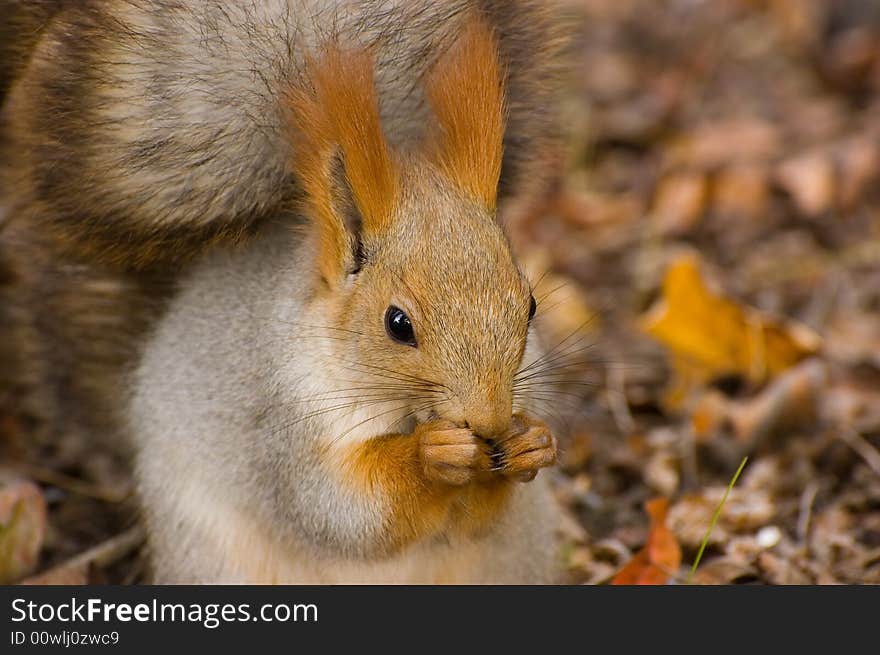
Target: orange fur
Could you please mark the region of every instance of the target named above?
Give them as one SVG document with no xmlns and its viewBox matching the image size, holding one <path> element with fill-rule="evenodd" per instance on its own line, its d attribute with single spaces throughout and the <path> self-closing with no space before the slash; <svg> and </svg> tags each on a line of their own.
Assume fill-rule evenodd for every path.
<svg viewBox="0 0 880 655">
<path fill-rule="evenodd" d="M 419 456 L 419 441 L 413 434 L 380 436 L 355 446 L 345 461 L 345 479 L 360 487 L 362 492 L 379 495 L 389 501 L 390 509 L 386 532 L 391 546 L 397 548 L 447 530 L 454 534 L 471 536 L 485 532 L 494 522 L 509 496 L 513 485 L 504 479 L 484 479 L 459 487 L 430 481 L 425 476 Z"/>
<path fill-rule="evenodd" d="M 303 191 L 305 201 L 312 215 L 319 225 L 319 243 L 318 265 L 325 280 L 335 280 L 341 272 L 341 265 L 351 248 L 351 241 L 341 217 L 333 209 L 330 173 L 331 158 L 333 153 L 332 130 L 326 114 L 314 95 L 300 86 L 289 90 L 286 97 L 292 128 L 290 136 L 293 143 L 293 154 L 291 166 Z"/>
<path fill-rule="evenodd" d="M 460 491 L 454 487 L 428 481 L 423 475 L 418 452 L 418 440 L 411 435 L 385 435 L 370 440 L 357 446 L 349 462 L 353 475 L 349 478 L 369 494 L 377 494 L 388 499 L 391 511 L 386 532 L 393 547 L 399 547 L 440 531 L 445 527 L 449 517 L 452 501 Z"/>
<path fill-rule="evenodd" d="M 467 487 L 455 506 L 453 517 L 456 523 L 455 527 L 458 533 L 467 536 L 479 535 L 485 532 L 494 522 L 498 515 L 504 508 L 513 490 L 513 484 L 506 479 L 495 477 L 490 480 L 484 480 L 479 484 L 471 485 Z"/>
<path fill-rule="evenodd" d="M 495 208 L 502 162 L 503 140 L 505 125 L 505 100 L 496 37 L 483 19 L 474 16 L 466 25 L 463 32 L 452 47 L 438 62 L 432 71 L 427 84 L 428 96 L 438 120 L 441 132 L 435 136 L 436 159 L 439 166 L 457 186 L 490 209 Z"/>
<path fill-rule="evenodd" d="M 291 165 L 300 182 L 310 208 L 322 225 L 320 262 L 326 277 L 330 277 L 351 249 L 351 241 L 343 219 L 334 209 L 331 164 L 338 147 L 341 152 L 346 176 L 354 199 L 363 221 L 363 229 L 366 234 L 380 233 L 390 225 L 396 203 L 399 175 L 382 131 L 374 80 L 372 59 L 366 51 L 343 52 L 334 44 L 327 46 L 321 56 L 307 60 L 308 78 L 312 88 L 301 86 L 290 89 L 287 94 L 287 106 L 293 128 L 291 136 L 294 147 Z"/>
<path fill-rule="evenodd" d="M 398 175 L 382 131 L 371 55 L 364 51 L 343 52 L 334 46 L 328 48 L 320 65 L 314 68 L 313 74 L 318 100 L 327 113 L 334 131 L 334 136 L 344 153 L 346 172 L 367 232 L 382 232 L 390 223 L 397 195 Z"/>
</svg>

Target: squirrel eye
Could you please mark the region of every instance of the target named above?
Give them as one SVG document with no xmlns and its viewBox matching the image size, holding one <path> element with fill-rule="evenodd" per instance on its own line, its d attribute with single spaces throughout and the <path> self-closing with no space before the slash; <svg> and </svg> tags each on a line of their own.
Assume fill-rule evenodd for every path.
<svg viewBox="0 0 880 655">
<path fill-rule="evenodd" d="M 534 296 L 530 296 L 530 302 L 528 320 L 531 321 L 535 314 L 537 309 L 536 302 Z"/>
<path fill-rule="evenodd" d="M 413 327 L 409 318 L 405 312 L 396 306 L 389 306 L 385 314 L 385 325 L 386 331 L 391 339 L 400 343 L 414 347 L 416 347 L 416 342 Z"/>
</svg>

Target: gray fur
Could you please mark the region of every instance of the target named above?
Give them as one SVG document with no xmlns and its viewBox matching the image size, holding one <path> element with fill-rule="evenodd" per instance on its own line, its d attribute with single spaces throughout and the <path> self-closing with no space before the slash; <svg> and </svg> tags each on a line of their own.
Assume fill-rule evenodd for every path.
<svg viewBox="0 0 880 655">
<path fill-rule="evenodd" d="M 497 25 L 509 75 L 510 125 L 502 187 L 513 186 L 523 162 L 535 155 L 551 132 L 553 109 L 550 79 L 554 73 L 556 47 L 545 8 L 531 0 L 518 0 L 515 6 L 493 0 L 339 0 L 275 0 L 251 3 L 228 3 L 211 0 L 89 1 L 68 4 L 55 16 L 34 50 L 29 67 L 12 91 L 6 111 L 12 124 L 10 150 L 20 161 L 13 177 L 15 204 L 44 203 L 38 220 L 64 243 L 105 261 L 137 267 L 184 260 L 215 242 L 240 239 L 287 206 L 297 192 L 285 165 L 291 154 L 279 101 L 283 90 L 301 75 L 303 53 L 322 40 L 337 39 L 346 46 L 367 45 L 375 53 L 382 114 L 389 139 L 399 145 L 416 141 L 429 119 L 418 81 L 449 43 L 470 8 L 484 13 Z"/>
</svg>

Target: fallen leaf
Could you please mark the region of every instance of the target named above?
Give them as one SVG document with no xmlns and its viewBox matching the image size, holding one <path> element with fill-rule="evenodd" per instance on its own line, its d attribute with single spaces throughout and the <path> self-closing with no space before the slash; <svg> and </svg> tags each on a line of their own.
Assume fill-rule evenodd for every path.
<svg viewBox="0 0 880 655">
<path fill-rule="evenodd" d="M 101 569 L 115 562 L 137 548 L 143 543 L 145 536 L 143 527 L 139 525 L 135 526 L 97 545 L 61 564 L 53 568 L 24 580 L 22 584 L 37 585 L 79 585 L 88 583 L 95 573 L 99 573 Z"/>
<path fill-rule="evenodd" d="M 89 567 L 87 563 L 72 565 L 63 565 L 49 570 L 43 573 L 27 578 L 20 583 L 24 585 L 64 585 L 71 586 L 88 584 L 89 580 Z"/>
<path fill-rule="evenodd" d="M 698 128 L 674 142 L 666 154 L 666 165 L 671 168 L 682 166 L 705 168 L 712 168 L 736 163 L 764 161 L 772 157 L 779 151 L 781 144 L 780 132 L 772 124 L 758 119 L 733 119 L 709 123 Z"/>
<path fill-rule="evenodd" d="M 591 60 L 591 64 L 585 72 L 584 85 L 594 98 L 609 101 L 624 98 L 634 90 L 638 89 L 639 81 L 636 62 L 616 51 L 597 52 Z"/>
<path fill-rule="evenodd" d="M 823 362 L 814 358 L 802 362 L 776 379 L 755 398 L 743 403 L 731 403 L 730 408 L 730 420 L 738 439 L 753 446 L 783 429 L 789 429 L 815 421 L 818 413 L 818 404 L 820 392 L 824 390 L 827 382 L 826 368 Z"/>
<path fill-rule="evenodd" d="M 707 543 L 716 546 L 727 542 L 735 533 L 752 533 L 767 525 L 770 520 L 775 516 L 776 508 L 769 494 L 759 490 L 749 490 L 738 487 L 730 490 L 722 511 Z M 727 489 L 722 486 L 711 486 L 683 496 L 669 509 L 668 524 L 681 543 L 690 548 L 697 548 L 705 537 L 707 527 L 711 524 L 712 518 Z"/>
<path fill-rule="evenodd" d="M 657 492 L 668 496 L 672 495 L 677 491 L 680 481 L 678 466 L 678 460 L 669 450 L 659 450 L 651 455 L 644 467 L 644 478 L 647 485 Z"/>
<path fill-rule="evenodd" d="M 8 584 L 16 581 L 32 572 L 37 563 L 38 557 L 46 535 L 47 511 L 46 504 L 39 487 L 29 481 L 18 481 L 6 485 L 0 491 L 0 584 Z"/>
<path fill-rule="evenodd" d="M 786 370 L 818 349 L 821 339 L 806 326 L 774 319 L 753 308 L 742 305 L 710 289 L 701 275 L 696 255 L 685 254 L 670 265 L 663 282 L 663 296 L 640 320 L 641 328 L 669 349 L 675 369 L 688 383 L 703 382 L 727 375 L 740 375 L 754 382 L 761 382 Z"/>
<path fill-rule="evenodd" d="M 567 511 L 562 511 L 560 523 L 557 529 L 559 535 L 566 543 L 573 544 L 585 544 L 589 539 L 586 531 L 572 514 Z"/>
<path fill-rule="evenodd" d="M 868 25 L 861 25 L 839 30 L 826 45 L 819 65 L 825 76 L 837 86 L 852 90 L 857 90 L 870 80 L 876 62 L 880 60 L 880 49 L 877 32 Z"/>
<path fill-rule="evenodd" d="M 771 0 L 768 4 L 772 16 L 784 35 L 795 47 L 799 47 L 816 42 L 820 38 L 819 30 L 825 10 L 821 0 Z"/>
<path fill-rule="evenodd" d="M 677 173 L 664 177 L 658 186 L 654 200 L 652 212 L 657 227 L 662 234 L 682 234 L 691 231 L 703 216 L 706 207 L 708 188 L 705 176 L 699 173 Z"/>
<path fill-rule="evenodd" d="M 864 195 L 880 175 L 880 148 L 877 143 L 869 139 L 855 138 L 841 144 L 837 152 L 837 158 L 840 168 L 840 176 L 838 194 L 838 201 L 844 209 L 850 210 L 857 206 Z"/>
<path fill-rule="evenodd" d="M 690 423 L 694 438 L 699 443 L 705 443 L 709 441 L 719 432 L 729 419 L 730 413 L 730 401 L 719 391 L 711 389 L 698 397 L 693 406 L 690 413 Z"/>
<path fill-rule="evenodd" d="M 839 426 L 848 426 L 858 432 L 866 434 L 880 432 L 880 388 L 875 384 L 854 379 L 847 380 L 826 390 L 822 398 L 820 414 L 829 424 L 835 424 Z"/>
<path fill-rule="evenodd" d="M 850 310 L 833 318 L 825 329 L 828 357 L 849 365 L 867 364 L 880 369 L 880 319 L 875 312 L 867 312 Z"/>
<path fill-rule="evenodd" d="M 763 552 L 758 557 L 758 563 L 760 568 L 764 574 L 772 584 L 783 585 L 804 585 L 813 584 L 814 580 L 792 561 L 769 552 Z"/>
<path fill-rule="evenodd" d="M 714 558 L 700 565 L 690 582 L 700 585 L 717 585 L 730 584 L 746 578 L 754 578 L 757 574 L 757 570 L 753 565 L 738 558 L 725 556 Z"/>
<path fill-rule="evenodd" d="M 592 433 L 583 429 L 572 432 L 565 450 L 560 454 L 559 465 L 562 470 L 570 474 L 574 474 L 584 469 L 593 451 L 593 437 Z"/>
<path fill-rule="evenodd" d="M 835 200 L 835 178 L 833 162 L 828 154 L 819 152 L 804 155 L 782 162 L 776 172 L 776 181 L 792 198 L 799 211 L 810 217 L 821 215 L 832 208 Z"/>
<path fill-rule="evenodd" d="M 759 219 L 767 213 L 770 200 L 769 176 L 766 166 L 755 164 L 740 164 L 726 167 L 718 173 L 713 186 L 712 205 L 716 214 L 753 221 Z"/>
<path fill-rule="evenodd" d="M 574 225 L 580 227 L 588 227 L 592 229 L 602 226 L 609 226 L 616 229 L 623 224 L 629 224 L 635 221 L 642 215 L 643 209 L 642 203 L 636 198 L 630 195 L 622 194 L 615 195 L 584 191 L 568 191 L 561 194 L 554 204 L 553 209 L 559 216 Z"/>
<path fill-rule="evenodd" d="M 604 562 L 596 562 L 592 569 L 592 575 L 582 582 L 586 585 L 598 585 L 607 583 L 611 579 L 614 574 L 615 570 L 611 564 Z"/>
<path fill-rule="evenodd" d="M 618 572 L 610 583 L 616 585 L 658 585 L 667 583 L 678 571 L 682 557 L 681 549 L 675 536 L 666 526 L 666 518 L 668 510 L 668 499 L 661 497 L 646 501 L 645 508 L 651 520 L 647 542 L 643 548 L 626 564 Z"/>
</svg>

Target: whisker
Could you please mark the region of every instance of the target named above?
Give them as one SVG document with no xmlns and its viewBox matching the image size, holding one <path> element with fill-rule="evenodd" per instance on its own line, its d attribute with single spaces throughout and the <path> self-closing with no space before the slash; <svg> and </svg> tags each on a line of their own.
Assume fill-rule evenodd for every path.
<svg viewBox="0 0 880 655">
<path fill-rule="evenodd" d="M 537 280 L 533 282 L 529 280 L 529 286 L 532 291 L 540 285 L 543 280 L 551 271 L 552 267 L 549 266 L 545 268 L 543 273 L 539 276 Z"/>
<path fill-rule="evenodd" d="M 582 329 L 595 319 L 592 317 L 582 323 L 568 334 L 568 335 L 540 357 L 518 372 L 520 374 L 527 371 L 545 361 L 550 357 L 554 356 L 564 345 L 570 339 L 583 330 Z M 586 338 L 586 335 L 581 334 L 576 344 Z"/>
<path fill-rule="evenodd" d="M 540 298 L 536 298 L 536 303 L 539 308 L 542 303 L 553 294 L 565 287 L 568 286 L 568 282 L 561 282 L 560 284 L 542 294 Z"/>
<path fill-rule="evenodd" d="M 560 366 L 559 362 L 592 349 L 597 344 L 593 343 L 578 347 L 579 342 L 571 344 L 571 350 L 558 352 L 553 357 L 548 356 L 534 362 L 521 370 L 516 374 L 515 379 L 523 379 L 523 374 L 535 369 L 539 371 Z M 588 362 L 591 360 L 580 360 Z M 571 366 L 571 364 L 566 364 L 566 366 Z"/>
<path fill-rule="evenodd" d="M 585 399 L 583 394 L 560 389 L 544 388 L 533 388 L 529 387 L 527 388 L 518 388 L 517 391 L 528 394 L 536 394 L 540 393 L 547 394 L 556 394 L 568 396 L 576 398 L 581 401 Z"/>
<path fill-rule="evenodd" d="M 572 352 L 562 354 L 554 358 L 541 363 L 541 365 L 535 368 L 527 375 L 521 373 L 517 374 L 514 380 L 527 380 L 533 376 L 540 375 L 549 371 L 554 371 L 579 367 L 585 367 L 595 363 L 593 359 L 582 358 L 566 361 L 566 358 L 576 357 L 575 356 L 592 348 L 594 344 L 589 345 Z"/>
<path fill-rule="evenodd" d="M 335 438 L 328 444 L 328 448 L 333 446 L 340 440 L 356 429 L 369 422 L 396 411 L 401 411 L 407 407 L 405 405 L 392 408 L 370 417 L 359 422 Z M 396 423 L 412 415 L 441 403 L 439 401 L 435 403 L 428 403 L 421 405 L 404 415 L 405 416 L 394 423 Z"/>
<path fill-rule="evenodd" d="M 322 401 L 355 400 L 393 400 L 420 399 L 425 397 L 419 394 L 406 394 L 384 393 L 375 392 L 377 393 L 360 394 L 330 395 L 322 394 L 315 396 L 301 397 L 286 403 L 295 404 Z"/>
<path fill-rule="evenodd" d="M 377 370 L 389 374 L 390 379 L 396 379 L 422 385 L 435 387 L 448 388 L 444 384 L 429 380 L 397 370 L 385 368 L 380 366 L 368 364 L 361 362 L 350 362 L 347 363 L 353 366 L 357 366 L 373 370 Z M 376 377 L 381 377 L 378 373 Z"/>
<path fill-rule="evenodd" d="M 290 421 L 286 422 L 270 432 L 269 434 L 274 435 L 282 431 L 289 429 L 298 424 L 313 418 L 337 411 L 343 411 L 347 409 L 351 409 L 364 408 L 372 405 L 389 402 L 384 400 L 357 401 L 323 408 L 306 414 Z"/>
</svg>

